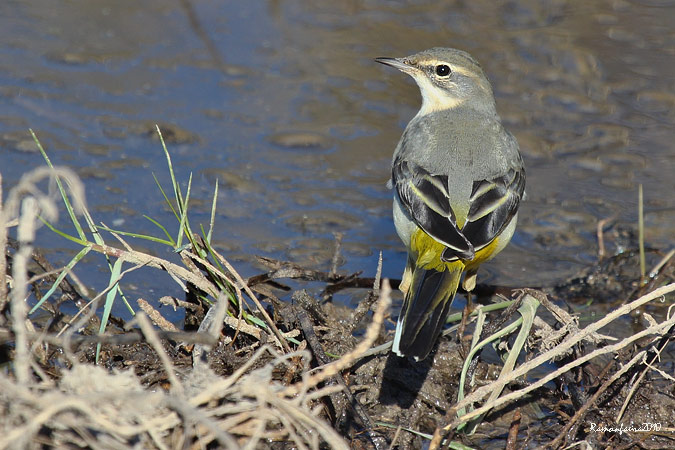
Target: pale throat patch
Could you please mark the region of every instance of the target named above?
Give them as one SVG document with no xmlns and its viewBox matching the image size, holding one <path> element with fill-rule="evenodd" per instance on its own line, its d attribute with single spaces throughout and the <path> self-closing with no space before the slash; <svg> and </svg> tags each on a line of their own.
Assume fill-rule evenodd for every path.
<svg viewBox="0 0 675 450">
<path fill-rule="evenodd" d="M 454 96 L 436 86 L 423 74 L 415 74 L 414 78 L 420 89 L 423 99 L 421 108 L 417 115 L 422 116 L 439 111 L 452 109 L 462 104 L 466 100 Z"/>
</svg>

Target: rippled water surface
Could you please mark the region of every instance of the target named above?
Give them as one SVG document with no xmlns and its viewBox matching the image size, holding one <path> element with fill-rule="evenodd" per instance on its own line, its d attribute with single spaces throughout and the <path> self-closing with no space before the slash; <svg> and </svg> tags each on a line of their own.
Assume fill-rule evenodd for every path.
<svg viewBox="0 0 675 450">
<path fill-rule="evenodd" d="M 384 276 L 400 277 L 406 255 L 391 224 L 391 192 L 386 189 L 391 155 L 402 129 L 420 105 L 419 92 L 410 78 L 372 62 L 376 56 L 403 56 L 433 46 L 454 46 L 471 52 L 482 64 L 494 86 L 500 115 L 519 140 L 528 171 L 528 200 L 522 205 L 519 227 L 511 245 L 483 271 L 483 279 L 511 286 L 553 284 L 596 260 L 595 228 L 598 220 L 615 216 L 617 223 L 637 223 L 637 185 L 644 184 L 647 242 L 655 247 L 672 245 L 675 227 L 675 1 L 417 1 L 412 4 L 380 0 L 226 2 L 203 0 L 125 2 L 72 0 L 67 2 L 35 0 L 0 2 L 0 170 L 5 190 L 15 184 L 22 173 L 43 164 L 27 130 L 33 127 L 55 163 L 73 167 L 86 183 L 89 205 L 95 218 L 117 228 L 159 234 L 141 215 L 146 214 L 165 224 L 173 223 L 151 174 L 168 183 L 162 149 L 152 132 L 155 122 L 165 129 L 179 177 L 184 181 L 193 173 L 193 225 L 208 222 L 211 195 L 216 179 L 221 183 L 215 243 L 246 276 L 259 271 L 251 255 L 259 254 L 327 270 L 332 257 L 335 232 L 344 233 L 342 270 L 374 275 L 378 251 L 384 251 Z M 144 295 L 164 295 L 172 281 L 131 275 Z M 38 245 L 58 250 L 68 246 L 43 230 Z M 104 269 L 85 277 L 98 291 L 107 284 Z M 139 242 L 139 246 L 168 257 L 170 252 Z"/>
</svg>

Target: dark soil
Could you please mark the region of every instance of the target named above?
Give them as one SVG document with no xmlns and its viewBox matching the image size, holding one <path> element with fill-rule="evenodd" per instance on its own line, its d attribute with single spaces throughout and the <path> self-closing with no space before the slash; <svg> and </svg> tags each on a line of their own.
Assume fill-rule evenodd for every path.
<svg viewBox="0 0 675 450">
<path fill-rule="evenodd" d="M 675 329 L 659 338 L 641 340 L 610 357 L 596 358 L 576 368 L 517 401 L 491 412 L 473 434 L 445 433 L 444 443 L 452 442 L 474 448 L 561 448 L 584 441 L 592 448 L 675 448 L 675 347 L 672 342 Z M 349 367 L 319 386 L 345 386 L 311 401 L 314 410 L 340 434 L 352 448 L 385 448 L 418 449 L 428 445 L 428 436 L 455 417 L 452 407 L 457 401 L 459 376 L 473 330 L 470 324 L 461 333 L 453 332 L 442 338 L 433 356 L 417 364 L 394 356 L 387 348 L 361 356 Z M 309 368 L 321 366 L 351 351 L 362 338 L 363 329 L 369 322 L 376 297 L 369 288 L 375 280 L 305 269 L 289 263 L 266 260 L 269 271 L 247 281 L 265 303 L 281 332 L 299 331 L 294 339 L 312 355 L 308 368 L 297 361 L 282 365 L 274 363 L 270 378 L 283 387 L 302 382 Z M 637 252 L 625 252 L 601 260 L 564 284 L 540 290 L 563 310 L 599 315 L 675 279 L 675 265 L 671 258 L 648 283 L 640 283 Z M 145 390 L 169 392 L 172 382 L 155 348 L 136 330 L 125 330 L 125 324 L 117 318 L 112 336 L 103 344 L 98 365 L 111 373 L 131 370 Z M 256 351 L 265 344 L 272 344 L 271 335 L 261 332 L 259 338 L 226 326 L 218 342 L 205 352 L 209 368 L 224 380 L 248 362 L 247 374 L 266 367 L 275 359 L 269 354 L 253 359 Z M 64 372 L 79 364 L 95 364 L 97 319 L 93 316 L 66 353 L 58 342 L 34 346 L 32 377 L 45 377 L 56 390 Z M 32 448 L 45 445 L 89 446 L 98 440 L 105 447 L 105 435 L 95 433 L 95 427 L 80 429 L 70 420 L 70 427 L 45 420 L 32 438 L 24 444 Z M 200 366 L 194 355 L 200 343 L 190 341 L 188 334 L 160 332 L 163 348 L 179 380 L 189 384 Z M 658 322 L 663 321 L 674 298 L 672 293 L 660 302 L 652 303 L 602 333 L 622 337 L 643 326 L 645 313 Z M 473 363 L 470 371 L 476 388 L 498 377 L 502 365 L 496 352 L 484 351 Z M 0 356 L 5 377 L 11 377 L 15 344 L 8 307 L 0 317 Z M 157 434 L 168 447 L 200 448 L 199 432 L 180 427 Z M 292 302 L 281 302 L 276 296 L 285 293 L 284 278 L 323 282 L 326 289 L 317 295 L 301 290 L 292 293 Z M 268 436 L 258 441 L 256 448 L 297 448 L 296 441 L 284 436 L 282 423 L 266 428 Z M 72 319 L 60 313 L 57 302 L 46 309 L 50 312 L 34 323 L 35 332 L 59 330 Z M 342 288 L 362 289 L 363 303 L 354 311 L 330 301 L 331 294 Z M 587 344 L 548 366 L 551 371 L 605 344 Z M 6 393 L 0 404 L 0 415 L 23 424 L 20 414 L 11 413 L 11 396 Z M 611 377 L 643 349 L 648 355 L 615 380 Z M 505 392 L 527 386 L 543 374 L 535 373 L 508 385 Z M 186 323 L 202 323 L 207 304 L 190 312 Z M 385 318 L 389 325 L 380 331 L 375 346 L 391 339 L 392 318 Z M 509 293 L 509 289 L 478 285 L 478 294 Z M 532 359 L 539 351 L 533 339 L 520 361 Z M 236 423 L 227 431 L 238 438 L 239 446 L 246 442 L 247 431 L 238 432 Z M 508 322 L 519 316 L 505 317 L 497 312 L 488 317 L 491 322 Z M 211 400 L 213 410 L 229 404 L 226 396 Z M 145 441 L 135 437 L 115 443 L 119 448 Z M 542 307 L 542 316 L 554 329 L 560 325 Z M 647 262 L 654 264 L 663 256 L 661 252 L 651 251 Z M 207 442 L 205 447 L 218 448 L 224 444 L 216 439 Z M 489 304 L 495 297 L 479 295 L 477 302 Z M 332 445 L 317 438 L 318 448 L 328 448 Z M 618 424 L 616 417 L 630 398 Z M 621 426 L 634 428 L 624 431 L 615 429 Z M 652 426 L 647 432 L 639 427 Z"/>
</svg>

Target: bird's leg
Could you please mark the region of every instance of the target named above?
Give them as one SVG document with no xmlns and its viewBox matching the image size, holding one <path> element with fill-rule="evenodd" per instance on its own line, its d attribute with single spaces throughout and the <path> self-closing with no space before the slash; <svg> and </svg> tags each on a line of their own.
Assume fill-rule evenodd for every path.
<svg viewBox="0 0 675 450">
<path fill-rule="evenodd" d="M 408 290 L 412 281 L 412 275 L 413 271 L 414 263 L 409 257 L 402 277 L 401 283 L 399 285 L 399 289 L 404 295 L 407 295 Z"/>
<path fill-rule="evenodd" d="M 476 285 L 477 273 L 477 268 L 473 269 L 469 269 L 466 273 L 464 278 L 462 282 L 462 288 L 466 291 L 467 305 L 470 313 L 473 308 L 471 298 L 471 294 L 474 289 Z"/>
<path fill-rule="evenodd" d="M 477 269 L 468 269 L 465 274 L 462 283 L 462 288 L 465 289 L 467 302 L 462 312 L 462 318 L 458 330 L 458 337 L 463 336 L 471 311 L 472 313 L 473 307 L 471 298 L 472 290 L 476 287 Z M 463 353 L 468 354 L 469 348 L 464 346 L 464 342 L 460 342 L 460 347 Z"/>
</svg>

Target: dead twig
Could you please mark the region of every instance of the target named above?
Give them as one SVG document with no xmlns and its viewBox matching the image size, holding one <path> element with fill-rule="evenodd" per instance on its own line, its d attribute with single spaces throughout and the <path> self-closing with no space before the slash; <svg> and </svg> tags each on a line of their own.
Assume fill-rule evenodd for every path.
<svg viewBox="0 0 675 450">
<path fill-rule="evenodd" d="M 604 242 L 604 229 L 607 224 L 614 221 L 617 215 L 612 216 L 604 219 L 599 220 L 597 224 L 596 230 L 596 234 L 598 243 L 598 260 L 603 260 L 606 254 Z"/>
<path fill-rule="evenodd" d="M 163 365 L 170 383 L 172 391 L 179 396 L 183 396 L 184 389 L 176 375 L 171 361 L 163 347 L 160 339 L 156 331 L 152 326 L 147 316 L 144 312 L 138 312 L 133 320 L 129 325 L 131 326 L 134 322 L 138 324 L 147 341 L 152 347 L 154 349 Z"/>
<path fill-rule="evenodd" d="M 199 271 L 195 272 L 188 270 L 185 268 L 158 257 L 152 256 L 141 252 L 124 250 L 106 245 L 96 244 L 91 244 L 93 250 L 108 256 L 116 258 L 120 258 L 124 261 L 134 264 L 143 265 L 164 270 L 176 279 L 183 280 L 193 284 L 200 289 L 216 299 L 220 290 L 212 283 Z M 184 285 L 180 286 L 185 289 Z"/>
<path fill-rule="evenodd" d="M 520 428 L 521 416 L 520 408 L 517 408 L 514 413 L 509 429 L 505 447 L 505 450 L 514 450 L 518 448 L 517 443 L 518 433 Z"/>
<path fill-rule="evenodd" d="M 146 300 L 141 298 L 137 299 L 137 303 L 141 309 L 145 312 L 152 322 L 161 329 L 165 331 L 179 331 L 177 327 L 172 323 L 165 319 L 158 310 L 151 306 Z"/>
<path fill-rule="evenodd" d="M 146 341 L 142 334 L 137 331 L 132 329 L 120 334 L 74 335 L 67 340 L 63 337 L 59 337 L 55 335 L 36 332 L 35 333 L 27 332 L 25 337 L 30 341 L 42 341 L 61 348 L 65 348 L 68 346 L 78 347 L 83 345 L 99 343 L 113 345 L 122 345 Z M 215 344 L 213 337 L 206 333 L 185 332 L 179 331 L 157 331 L 158 336 L 162 339 L 212 345 Z M 15 339 L 14 333 L 4 329 L 0 329 L 0 339 L 5 340 Z"/>
<path fill-rule="evenodd" d="M 358 326 L 368 312 L 370 311 L 373 304 L 380 296 L 381 273 L 382 269 L 382 254 L 380 251 L 376 273 L 372 287 L 372 291 L 369 291 L 365 298 L 359 304 L 352 313 L 350 322 L 351 326 L 349 332 L 353 333 L 355 328 Z"/>
<path fill-rule="evenodd" d="M 570 431 L 586 414 L 591 407 L 594 406 L 602 394 L 619 378 L 636 364 L 643 357 L 646 352 L 642 351 L 637 354 L 626 364 L 622 366 L 620 370 L 616 372 L 600 386 L 596 392 L 581 407 L 565 424 L 555 439 L 548 444 L 551 448 L 555 448 L 561 444 L 568 436 Z"/>
<path fill-rule="evenodd" d="M 372 420 L 363 407 L 354 397 L 349 389 L 345 380 L 341 373 L 339 372 L 335 374 L 334 379 L 342 388 L 342 394 L 347 398 L 347 403 L 351 408 L 356 417 L 360 420 L 361 424 L 370 440 L 376 448 L 383 448 L 383 438 L 375 433 L 373 429 L 374 426 Z M 294 307 L 294 311 L 303 331 L 303 333 L 315 357 L 320 364 L 325 365 L 330 363 L 330 360 L 325 353 L 321 344 L 313 329 L 313 325 L 305 311 L 298 307 Z M 330 395 L 333 405 L 333 410 L 337 412 L 339 408 L 340 401 L 337 393 Z M 304 295 L 308 295 L 306 292 L 302 291 Z"/>
<path fill-rule="evenodd" d="M 227 269 L 235 278 L 237 282 L 234 286 L 237 289 L 243 289 L 255 304 L 261 314 L 272 331 L 274 336 L 278 339 L 280 345 L 286 353 L 290 353 L 291 351 L 287 341 L 279 330 L 276 325 L 249 286 L 229 262 L 214 249 L 212 251 L 215 256 Z"/>
<path fill-rule="evenodd" d="M 367 330 L 363 341 L 356 346 L 353 350 L 339 359 L 323 366 L 319 368 L 317 372 L 307 377 L 303 381 L 303 386 L 315 386 L 345 369 L 351 366 L 364 353 L 369 349 L 378 337 L 380 328 L 383 322 L 385 313 L 388 309 L 391 302 L 391 289 L 386 279 L 385 279 L 382 287 L 380 299 L 371 324 Z M 293 395 L 298 393 L 299 386 L 289 386 L 286 390 L 287 395 Z"/>
<path fill-rule="evenodd" d="M 675 255 L 675 248 L 673 248 L 662 258 L 659 260 L 649 272 L 649 278 L 653 278 L 657 277 L 662 269 Z"/>
<path fill-rule="evenodd" d="M 452 408 L 446 417 L 454 417 L 457 411 L 479 401 L 496 389 L 502 389 L 507 384 L 526 374 L 535 368 L 565 353 L 569 349 L 591 336 L 609 323 L 649 302 L 675 291 L 675 283 L 671 283 L 618 308 L 599 320 L 582 329 L 576 335 L 571 335 L 556 347 L 538 356 L 516 368 L 508 376 L 477 389 Z M 662 323 L 650 326 L 644 330 L 626 338 L 619 342 L 596 350 L 573 361 L 563 366 L 524 388 L 507 394 L 456 419 L 443 428 L 445 432 L 492 409 L 521 398 L 526 394 L 540 387 L 564 373 L 598 356 L 615 352 L 646 336 L 655 335 L 661 335 L 675 325 L 675 317 L 672 317 Z"/>
<path fill-rule="evenodd" d="M 669 331 L 654 348 L 653 354 L 647 362 L 647 353 L 643 351 L 643 362 L 645 366 L 638 377 L 632 385 L 614 422 L 619 423 L 627 407 L 630 400 L 634 394 L 642 380 L 648 371 L 653 369 L 652 365 L 661 358 L 661 353 L 672 340 L 672 334 L 675 330 L 675 326 L 674 329 L 669 330 Z"/>
</svg>

